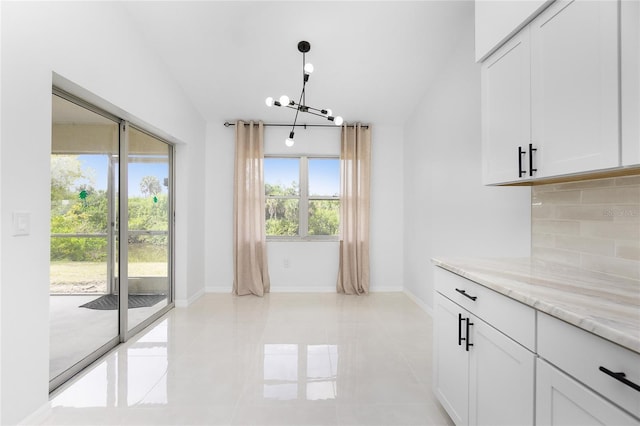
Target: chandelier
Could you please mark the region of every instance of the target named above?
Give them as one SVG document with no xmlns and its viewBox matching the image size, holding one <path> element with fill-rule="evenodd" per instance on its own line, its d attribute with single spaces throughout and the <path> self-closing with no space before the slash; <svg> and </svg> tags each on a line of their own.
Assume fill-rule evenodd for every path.
<svg viewBox="0 0 640 426">
<path fill-rule="evenodd" d="M 298 49 L 302 54 L 302 69 L 303 81 L 302 88 L 298 102 L 289 98 L 287 95 L 282 95 L 277 101 L 272 97 L 266 98 L 265 102 L 268 107 L 276 106 L 279 107 L 285 107 L 296 110 L 294 121 L 288 138 L 286 139 L 285 144 L 289 147 L 294 146 L 294 133 L 299 112 L 303 112 L 325 118 L 338 126 L 342 125 L 344 119 L 338 115 L 334 117 L 330 109 L 319 109 L 306 105 L 306 98 L 305 89 L 310 75 L 314 70 L 312 63 L 306 63 L 306 53 L 310 51 L 310 43 L 306 41 L 300 41 L 298 44 Z"/>
</svg>

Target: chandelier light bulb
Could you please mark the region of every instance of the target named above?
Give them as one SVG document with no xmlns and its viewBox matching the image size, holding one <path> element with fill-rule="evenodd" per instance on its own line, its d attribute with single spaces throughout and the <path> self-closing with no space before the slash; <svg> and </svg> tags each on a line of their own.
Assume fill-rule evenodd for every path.
<svg viewBox="0 0 640 426">
<path fill-rule="evenodd" d="M 313 64 L 309 63 L 308 63 L 304 65 L 304 71 L 308 74 L 309 74 L 313 73 L 314 69 L 314 68 Z"/>
<path fill-rule="evenodd" d="M 274 101 L 273 97 L 267 97 L 265 101 L 265 102 L 268 107 L 272 107 L 274 105 Z"/>
<path fill-rule="evenodd" d="M 338 126 L 342 125 L 343 123 L 343 118 L 340 116 L 336 116 L 334 120 L 334 124 Z"/>
<path fill-rule="evenodd" d="M 294 131 L 290 132 L 289 136 L 285 141 L 285 145 L 288 147 L 292 147 L 294 144 Z"/>
<path fill-rule="evenodd" d="M 289 105 L 290 101 L 289 97 L 285 95 L 282 95 L 279 99 L 281 105 L 285 106 Z"/>
</svg>

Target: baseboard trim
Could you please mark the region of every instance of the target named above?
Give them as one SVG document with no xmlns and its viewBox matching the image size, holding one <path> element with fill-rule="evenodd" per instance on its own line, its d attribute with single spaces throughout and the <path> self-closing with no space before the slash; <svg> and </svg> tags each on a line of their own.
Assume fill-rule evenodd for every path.
<svg viewBox="0 0 640 426">
<path fill-rule="evenodd" d="M 225 293 L 230 294 L 232 293 L 232 289 L 231 288 L 223 287 L 206 287 L 204 291 L 206 292 L 204 293 Z"/>
<path fill-rule="evenodd" d="M 405 294 L 415 303 L 430 316 L 433 317 L 433 309 L 431 308 L 413 293 L 405 288 L 401 291 Z"/>
<path fill-rule="evenodd" d="M 44 404 L 34 412 L 27 416 L 22 421 L 17 424 L 21 425 L 38 425 L 43 423 L 46 418 L 50 415 L 51 411 L 51 405 L 49 401 Z"/>
<path fill-rule="evenodd" d="M 402 293 L 404 289 L 400 286 L 377 286 L 373 288 L 370 288 L 370 293 Z"/>
<path fill-rule="evenodd" d="M 304 286 L 292 286 L 290 287 L 271 287 L 270 292 L 273 293 L 331 293 L 336 292 L 335 287 L 320 287 L 316 286 L 312 287 Z"/>
<path fill-rule="evenodd" d="M 193 295 L 187 299 L 183 299 L 175 300 L 175 307 L 178 308 L 185 308 L 194 303 L 194 302 L 205 294 L 205 289 L 201 289 L 198 291 Z"/>
<path fill-rule="evenodd" d="M 330 287 L 318 286 L 272 286 L 269 292 L 276 293 L 332 293 L 336 292 L 336 288 L 334 286 Z M 404 289 L 400 286 L 377 286 L 370 289 L 370 293 L 384 293 L 388 292 L 397 293 L 402 293 Z M 231 289 L 223 287 L 207 287 L 204 293 L 232 293 Z"/>
</svg>

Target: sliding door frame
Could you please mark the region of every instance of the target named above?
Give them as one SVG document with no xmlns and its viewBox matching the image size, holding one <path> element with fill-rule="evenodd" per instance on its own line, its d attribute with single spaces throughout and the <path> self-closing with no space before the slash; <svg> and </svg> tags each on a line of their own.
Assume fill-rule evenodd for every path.
<svg viewBox="0 0 640 426">
<path fill-rule="evenodd" d="M 49 380 L 49 393 L 53 392 L 63 384 L 121 344 L 127 341 L 174 308 L 175 281 L 174 266 L 175 220 L 175 175 L 175 145 L 147 130 L 98 107 L 60 88 L 52 86 L 52 96 L 57 96 L 119 124 L 118 169 L 118 203 L 115 209 L 114 183 L 110 180 L 111 191 L 109 203 L 109 246 L 111 266 L 107 274 L 110 280 L 107 290 L 117 290 L 119 296 L 118 330 L 119 334 L 59 375 Z M 168 163 L 169 169 L 168 256 L 168 272 L 169 286 L 166 306 L 156 312 L 132 329 L 128 331 L 128 234 L 129 230 L 127 217 L 128 203 L 128 177 L 129 129 L 132 127 L 168 145 L 169 154 Z M 118 266 L 118 288 L 115 288 L 114 266 L 116 259 Z M 113 162 L 109 160 L 109 179 L 114 178 Z M 116 249 L 114 240 L 116 221 L 118 225 L 117 230 L 118 246 Z"/>
</svg>

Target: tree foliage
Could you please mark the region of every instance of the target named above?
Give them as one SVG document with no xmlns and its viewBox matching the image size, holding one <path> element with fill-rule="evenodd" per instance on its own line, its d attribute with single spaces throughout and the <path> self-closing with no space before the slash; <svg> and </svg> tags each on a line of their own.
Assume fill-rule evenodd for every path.
<svg viewBox="0 0 640 426">
<path fill-rule="evenodd" d="M 106 235 L 109 229 L 108 214 L 108 197 L 105 190 L 97 190 L 84 182 L 88 178 L 83 173 L 79 159 L 75 156 L 63 156 L 53 155 L 52 159 L 51 198 L 51 231 L 54 235 L 51 239 L 51 260 L 90 261 L 105 261 L 108 255 L 107 250 L 108 243 Z M 157 196 L 157 201 L 147 197 L 133 197 L 129 199 L 128 223 L 130 230 L 168 231 L 168 212 L 169 202 L 167 194 L 154 193 L 153 179 L 147 179 L 151 184 L 147 194 Z M 146 261 L 166 260 L 167 235 L 137 235 L 133 234 L 129 236 L 130 258 L 132 253 Z M 76 237 L 58 236 L 54 234 L 97 234 L 93 236 L 80 236 Z"/>
<path fill-rule="evenodd" d="M 145 196 L 156 196 L 162 192 L 162 187 L 159 180 L 156 176 L 144 176 L 141 180 L 140 185 L 139 183 L 140 188 L 140 192 Z"/>
<path fill-rule="evenodd" d="M 272 236 L 299 236 L 299 201 L 297 197 L 299 193 L 298 185 L 294 182 L 288 187 L 279 185 L 265 184 L 265 192 L 267 196 L 265 206 L 266 234 Z M 337 235 L 339 231 L 339 200 L 309 200 L 308 235 Z M 269 195 L 279 197 L 270 199 Z"/>
</svg>

